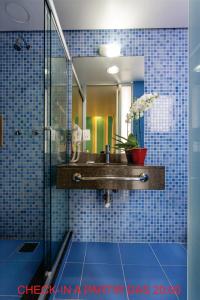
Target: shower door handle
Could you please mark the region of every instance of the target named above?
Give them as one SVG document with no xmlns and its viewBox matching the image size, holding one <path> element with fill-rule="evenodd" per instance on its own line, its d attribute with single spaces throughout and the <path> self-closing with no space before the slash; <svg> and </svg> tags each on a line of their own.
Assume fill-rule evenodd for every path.
<svg viewBox="0 0 200 300">
<path fill-rule="evenodd" d="M 79 173 L 74 173 L 73 176 L 73 181 L 75 181 L 77 183 L 83 181 L 94 181 L 103 180 L 120 181 L 135 181 L 144 182 L 148 181 L 149 177 L 146 173 L 141 173 L 140 175 L 136 175 L 129 177 L 121 177 L 109 175 L 107 176 L 103 176 L 85 177 L 83 176 Z"/>
</svg>

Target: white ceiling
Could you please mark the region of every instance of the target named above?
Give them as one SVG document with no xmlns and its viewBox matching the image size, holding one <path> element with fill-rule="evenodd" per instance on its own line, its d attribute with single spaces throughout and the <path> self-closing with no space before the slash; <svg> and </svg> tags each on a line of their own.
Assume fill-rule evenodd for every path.
<svg viewBox="0 0 200 300">
<path fill-rule="evenodd" d="M 188 26 L 188 0 L 54 0 L 55 5 L 63 28 L 66 29 L 104 29 L 127 28 L 163 28 L 186 27 Z"/>
<path fill-rule="evenodd" d="M 72 59 L 81 84 L 82 86 L 86 85 L 90 85 L 103 84 L 108 85 L 124 83 L 128 83 L 139 80 L 144 80 L 144 57 L 139 56 L 135 57 L 118 57 L 114 58 L 102 57 L 79 57 Z M 114 65 L 118 66 L 120 70 L 118 74 L 112 75 L 107 73 L 107 68 Z"/>
<path fill-rule="evenodd" d="M 165 28 L 188 27 L 188 0 L 54 0 L 54 1 L 61 23 L 63 29 L 100 29 L 135 28 Z M 44 18 L 43 13 L 43 0 L 0 0 L 0 30 L 3 31 L 28 30 L 42 30 Z M 16 16 L 24 16 L 24 9 L 29 13 L 31 19 L 26 23 L 20 23 L 15 21 L 6 14 L 5 5 L 10 2 L 14 2 L 25 8 L 23 9 L 17 9 L 15 5 L 11 7 L 15 9 L 12 13 Z"/>
</svg>

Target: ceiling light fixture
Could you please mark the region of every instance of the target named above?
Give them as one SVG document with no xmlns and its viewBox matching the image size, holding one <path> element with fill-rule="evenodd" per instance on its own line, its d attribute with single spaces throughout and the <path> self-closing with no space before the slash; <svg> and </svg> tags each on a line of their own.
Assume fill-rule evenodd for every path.
<svg viewBox="0 0 200 300">
<path fill-rule="evenodd" d="M 200 72 L 200 65 L 198 65 L 192 70 L 195 72 Z"/>
<path fill-rule="evenodd" d="M 115 43 L 110 43 L 112 44 L 104 44 L 100 45 L 99 49 L 99 53 L 101 56 L 110 57 L 117 57 L 121 55 L 121 47 L 120 45 Z"/>
<path fill-rule="evenodd" d="M 25 7 L 20 4 L 13 1 L 6 3 L 5 7 L 5 11 L 10 18 L 14 21 L 18 23 L 28 23 L 30 19 L 30 15 L 26 9 Z"/>
<path fill-rule="evenodd" d="M 107 69 L 107 73 L 114 75 L 115 74 L 119 73 L 119 67 L 115 65 L 112 66 Z"/>
</svg>

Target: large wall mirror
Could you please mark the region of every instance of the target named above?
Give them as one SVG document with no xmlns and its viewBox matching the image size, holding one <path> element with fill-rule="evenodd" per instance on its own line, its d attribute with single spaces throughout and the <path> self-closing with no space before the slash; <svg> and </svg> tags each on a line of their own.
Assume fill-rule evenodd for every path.
<svg viewBox="0 0 200 300">
<path fill-rule="evenodd" d="M 130 132 L 134 130 L 132 124 L 127 124 L 125 120 L 134 97 L 141 97 L 144 93 L 144 57 L 136 56 L 138 57 L 118 57 L 114 58 L 104 57 L 78 57 L 73 58 L 73 64 L 77 73 L 79 81 L 81 85 L 84 96 L 84 100 L 83 102 L 78 88 L 74 80 L 73 89 L 72 122 L 73 124 L 77 124 L 83 129 L 88 129 L 90 132 L 90 139 L 83 144 L 83 151 L 91 153 L 100 153 L 105 150 L 105 145 L 110 144 L 112 153 L 116 152 L 114 146 L 115 142 L 113 138 L 116 134 L 126 137 Z"/>
</svg>

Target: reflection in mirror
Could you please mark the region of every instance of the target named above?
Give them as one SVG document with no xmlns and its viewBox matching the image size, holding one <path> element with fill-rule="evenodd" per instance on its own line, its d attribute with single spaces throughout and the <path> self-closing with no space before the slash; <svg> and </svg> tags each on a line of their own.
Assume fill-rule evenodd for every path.
<svg viewBox="0 0 200 300">
<path fill-rule="evenodd" d="M 60 49 L 59 49 L 62 55 L 58 56 L 53 56 L 54 53 L 52 51 L 51 66 L 51 103 L 50 107 L 51 111 L 51 122 L 52 132 L 51 145 L 51 149 L 53 156 L 54 163 L 66 162 L 66 127 L 67 119 L 66 121 L 67 99 L 66 90 L 67 90 L 66 59 Z M 57 37 L 57 38 L 59 42 L 59 37 Z"/>
<path fill-rule="evenodd" d="M 83 99 L 82 99 L 80 91 L 75 78 L 74 73 L 73 75 L 73 82 L 72 99 L 73 99 L 72 104 L 72 125 L 77 124 L 82 130 L 83 126 Z"/>
<path fill-rule="evenodd" d="M 87 110 L 86 119 L 86 128 L 90 130 L 90 141 L 86 141 L 86 151 L 92 153 L 99 153 L 104 150 L 106 143 L 114 147 L 112 138 L 116 133 L 117 98 L 118 88 L 116 85 L 101 86 L 95 85 L 93 86 L 87 86 L 87 91 L 86 89 L 87 95 L 87 105 L 86 112 Z M 111 148 L 111 152 L 113 152 L 115 148 Z"/>
<path fill-rule="evenodd" d="M 72 60 L 77 73 L 79 80 L 84 91 L 85 99 L 86 112 L 82 114 L 82 105 L 80 105 L 80 100 L 78 100 L 78 90 L 77 85 L 73 91 L 73 110 L 72 115 L 73 123 L 80 122 L 86 126 L 82 128 L 90 130 L 90 140 L 87 140 L 84 144 L 84 151 L 92 153 L 99 153 L 105 150 L 105 145 L 110 144 L 112 153 L 116 152 L 114 146 L 115 142 L 113 138 L 117 134 L 125 137 L 138 126 L 136 121 L 135 124 L 126 124 L 126 117 L 134 97 L 139 97 L 143 95 L 144 91 L 144 57 L 117 57 L 113 58 L 105 57 L 79 57 Z M 139 142 L 143 145 L 143 140 Z M 82 115 L 83 119 L 79 116 Z"/>
</svg>

